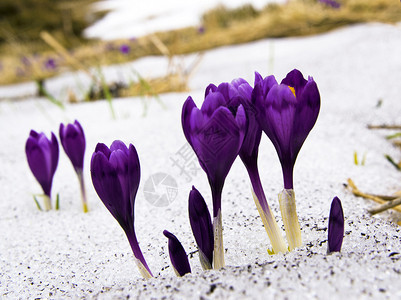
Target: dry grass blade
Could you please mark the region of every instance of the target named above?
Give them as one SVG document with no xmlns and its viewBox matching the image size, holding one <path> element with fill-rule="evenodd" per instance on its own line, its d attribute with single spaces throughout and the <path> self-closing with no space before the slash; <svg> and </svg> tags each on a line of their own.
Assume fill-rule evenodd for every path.
<svg viewBox="0 0 401 300">
<path fill-rule="evenodd" d="M 387 204 L 392 201 L 385 200 L 378 195 L 375 195 L 362 192 L 357 188 L 354 182 L 350 179 L 348 179 L 347 182 L 347 186 L 355 196 L 364 198 L 372 200 L 382 205 Z M 389 207 L 384 210 L 392 208 L 393 209 L 399 212 L 401 212 L 401 203 L 393 207 Z M 385 198 L 389 198 L 392 196 L 385 196 Z M 394 201 L 398 200 L 400 198 L 396 198 Z"/>
<path fill-rule="evenodd" d="M 382 124 L 380 125 L 368 125 L 367 128 L 370 129 L 401 129 L 401 125 L 390 125 Z"/>
<path fill-rule="evenodd" d="M 395 207 L 401 204 L 401 197 L 393 200 L 389 201 L 388 202 L 373 209 L 367 211 L 373 215 L 384 211 Z"/>
</svg>

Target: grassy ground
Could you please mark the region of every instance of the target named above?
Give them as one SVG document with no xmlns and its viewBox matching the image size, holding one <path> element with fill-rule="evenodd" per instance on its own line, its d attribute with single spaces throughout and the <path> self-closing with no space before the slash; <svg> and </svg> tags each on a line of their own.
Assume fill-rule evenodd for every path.
<svg viewBox="0 0 401 300">
<path fill-rule="evenodd" d="M 316 0 L 293 0 L 284 5 L 270 4 L 259 12 L 249 5 L 233 10 L 220 7 L 206 13 L 203 17 L 201 29 L 192 27 L 166 32 L 159 32 L 154 35 L 128 40 L 118 40 L 110 42 L 96 41 L 88 41 L 66 51 L 54 50 L 54 46 L 33 55 L 30 43 L 19 43 L 17 38 L 13 43 L 6 44 L 0 47 L 0 84 L 7 84 L 31 80 L 41 80 L 55 75 L 66 70 L 77 69 L 86 69 L 92 66 L 106 65 L 125 62 L 149 55 L 172 55 L 197 52 L 225 45 L 238 44 L 270 37 L 278 38 L 282 37 L 310 35 L 321 33 L 346 25 L 367 22 L 374 22 L 395 23 L 401 21 L 401 4 L 394 0 L 337 0 L 342 5 L 337 9 L 321 3 Z"/>
</svg>

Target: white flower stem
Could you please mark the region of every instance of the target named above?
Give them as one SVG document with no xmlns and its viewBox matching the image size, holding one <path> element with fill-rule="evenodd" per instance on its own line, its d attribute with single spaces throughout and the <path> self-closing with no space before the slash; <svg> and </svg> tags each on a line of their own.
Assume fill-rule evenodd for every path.
<svg viewBox="0 0 401 300">
<path fill-rule="evenodd" d="M 86 192 L 84 181 L 84 178 L 82 170 L 81 171 L 77 171 L 77 175 L 79 180 L 81 196 L 83 207 L 84 214 L 85 212 L 86 214 L 89 210 L 87 201 Z"/>
<path fill-rule="evenodd" d="M 285 229 L 290 251 L 297 247 L 299 247 L 302 245 L 302 241 L 300 227 L 296 211 L 295 194 L 293 189 L 285 189 L 277 195 L 279 199 L 280 209 Z"/>
<path fill-rule="evenodd" d="M 153 277 L 147 269 L 142 263 L 139 259 L 134 256 L 135 262 L 138 268 L 141 275 L 146 279 L 152 278 Z"/>
<path fill-rule="evenodd" d="M 281 252 L 284 253 L 288 251 L 286 244 L 277 223 L 272 211 L 268 205 L 266 207 L 264 211 L 262 208 L 260 202 L 258 198 L 252 189 L 252 194 L 257 208 L 260 215 L 266 231 L 272 245 L 273 253 L 276 254 Z"/>
<path fill-rule="evenodd" d="M 45 211 L 48 211 L 52 209 L 51 200 L 51 198 L 49 196 L 45 195 L 43 196 L 44 202 Z"/>
<path fill-rule="evenodd" d="M 222 219 L 221 210 L 219 210 L 217 215 L 213 220 L 214 242 L 214 246 L 213 261 L 214 269 L 219 269 L 225 266 L 224 253 L 223 241 L 222 228 Z"/>
</svg>

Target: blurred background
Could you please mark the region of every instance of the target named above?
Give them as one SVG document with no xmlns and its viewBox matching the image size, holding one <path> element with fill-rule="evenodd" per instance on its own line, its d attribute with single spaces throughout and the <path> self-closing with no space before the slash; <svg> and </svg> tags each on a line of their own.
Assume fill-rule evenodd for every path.
<svg viewBox="0 0 401 300">
<path fill-rule="evenodd" d="M 35 82 L 37 87 L 36 96 L 52 97 L 47 90 L 45 81 L 67 71 L 80 71 L 85 73 L 92 82 L 81 95 L 70 93 L 64 97 L 70 102 L 95 100 L 106 98 L 110 94 L 114 96 L 129 96 L 145 94 L 155 94 L 171 91 L 182 91 L 188 89 L 187 80 L 191 69 L 183 70 L 176 66 L 167 70 L 160 78 L 146 78 L 138 73 L 134 79 L 105 80 L 108 75 L 98 71 L 104 66 L 131 62 L 139 58 L 152 55 L 165 56 L 172 63 L 174 56 L 190 53 L 197 53 L 200 61 L 202 51 L 217 47 L 248 42 L 266 38 L 276 38 L 317 34 L 348 25 L 366 22 L 396 23 L 401 21 L 401 4 L 395 0 L 281 0 L 191 1 L 175 0 L 171 1 L 155 0 L 142 1 L 132 0 L 0 0 L 0 86 L 24 82 Z M 18 95 L 19 99 L 25 95 Z"/>
</svg>

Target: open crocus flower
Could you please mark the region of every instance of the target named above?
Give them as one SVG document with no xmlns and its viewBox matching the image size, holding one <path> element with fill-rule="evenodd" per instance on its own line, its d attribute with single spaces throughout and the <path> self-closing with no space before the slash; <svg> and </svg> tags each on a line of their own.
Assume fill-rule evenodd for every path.
<svg viewBox="0 0 401 300">
<path fill-rule="evenodd" d="M 117 140 L 112 143 L 110 150 L 104 143 L 98 143 L 91 159 L 91 174 L 94 187 L 100 198 L 106 207 L 124 230 L 134 254 L 140 272 L 144 278 L 151 278 L 152 274 L 143 256 L 137 240 L 134 228 L 134 209 L 135 199 L 139 185 L 140 179 L 140 167 L 138 155 L 134 146 L 130 144 L 128 149 L 123 142 Z"/>
<path fill-rule="evenodd" d="M 255 106 L 258 111 L 258 121 L 262 129 L 270 139 L 275 147 L 281 163 L 283 173 L 284 185 L 284 191 L 279 195 L 280 207 L 286 231 L 290 249 L 300 246 L 302 243 L 298 219 L 296 214 L 295 197 L 293 190 L 293 170 L 296 159 L 300 149 L 310 131 L 313 127 L 316 121 L 320 108 L 320 95 L 316 84 L 312 77 L 305 80 L 301 72 L 295 69 L 282 80 L 280 86 L 272 76 L 266 78 L 255 86 L 254 92 L 255 102 Z"/>
<path fill-rule="evenodd" d="M 83 205 L 84 212 L 88 212 L 88 207 L 84 182 L 83 170 L 84 162 L 84 157 L 86 144 L 84 132 L 79 122 L 76 119 L 73 124 L 69 124 L 66 126 L 61 123 L 59 129 L 59 134 L 61 143 L 65 152 L 69 158 L 77 174 L 79 180 Z"/>
<path fill-rule="evenodd" d="M 336 252 L 340 252 L 343 240 L 344 232 L 344 216 L 342 207 L 340 199 L 336 197 L 332 200 L 329 218 L 328 231 L 328 242 L 327 253 Z"/>
<path fill-rule="evenodd" d="M 59 154 L 59 148 L 57 139 L 53 132 L 51 134 L 51 139 L 49 140 L 44 133 L 38 133 L 32 129 L 27 140 L 25 149 L 28 163 L 33 174 L 43 189 L 45 209 L 49 211 L 52 207 L 51 202 L 51 191 L 54 173 L 55 173 L 58 164 Z"/>
<path fill-rule="evenodd" d="M 213 229 L 210 214 L 204 199 L 198 190 L 193 186 L 190 192 L 189 197 L 189 201 L 188 206 L 190 223 L 194 237 L 198 246 L 201 265 L 204 270 L 212 268 L 213 256 L 214 241 L 213 236 Z"/>
<path fill-rule="evenodd" d="M 163 233 L 168 239 L 168 246 L 170 259 L 174 270 L 177 276 L 181 277 L 188 273 L 191 273 L 191 270 L 187 255 L 182 245 L 179 241 L 175 235 L 164 229 Z"/>
<path fill-rule="evenodd" d="M 183 106 L 182 115 L 182 125 L 185 136 L 187 140 L 192 147 L 198 158 L 201 166 L 206 173 L 211 187 L 213 202 L 214 253 L 214 268 L 217 269 L 224 266 L 224 257 L 222 235 L 221 202 L 221 195 L 225 179 L 241 147 L 244 138 L 246 127 L 246 120 L 244 108 L 240 105 L 235 111 L 231 111 L 226 107 L 230 97 L 230 93 L 238 93 L 235 89 L 227 84 L 223 84 L 216 88 L 213 84 L 207 88 L 205 98 L 201 109 L 198 109 L 191 97 L 188 97 Z"/>
</svg>

